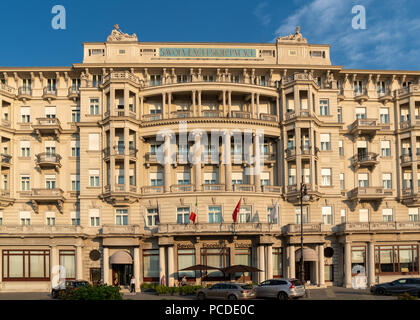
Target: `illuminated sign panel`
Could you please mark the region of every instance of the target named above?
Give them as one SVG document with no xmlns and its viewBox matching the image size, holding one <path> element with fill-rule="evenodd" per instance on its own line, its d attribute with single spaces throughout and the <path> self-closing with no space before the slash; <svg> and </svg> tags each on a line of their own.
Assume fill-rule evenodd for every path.
<svg viewBox="0 0 420 320">
<path fill-rule="evenodd" d="M 160 48 L 159 52 L 161 57 L 210 57 L 241 58 L 249 58 L 256 57 L 256 49 L 230 48 L 227 49 L 223 48 Z"/>
</svg>

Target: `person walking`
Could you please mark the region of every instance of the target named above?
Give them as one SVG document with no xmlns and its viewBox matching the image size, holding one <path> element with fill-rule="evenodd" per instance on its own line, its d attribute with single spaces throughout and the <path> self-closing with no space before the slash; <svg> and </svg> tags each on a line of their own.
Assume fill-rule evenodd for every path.
<svg viewBox="0 0 420 320">
<path fill-rule="evenodd" d="M 136 292 L 135 289 L 136 281 L 134 275 L 132 275 L 130 282 L 130 293 Z"/>
<path fill-rule="evenodd" d="M 187 284 L 187 278 L 185 274 L 182 279 L 182 286 L 188 285 Z"/>
</svg>

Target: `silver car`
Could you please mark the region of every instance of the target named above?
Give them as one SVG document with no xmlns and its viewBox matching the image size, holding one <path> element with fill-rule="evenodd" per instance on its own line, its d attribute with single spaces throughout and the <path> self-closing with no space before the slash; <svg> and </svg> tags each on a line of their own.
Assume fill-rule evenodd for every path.
<svg viewBox="0 0 420 320">
<path fill-rule="evenodd" d="M 305 288 L 301 281 L 297 279 L 272 279 L 261 282 L 256 289 L 256 294 L 257 298 L 276 298 L 280 300 L 286 300 L 294 298 L 298 298 L 304 296 L 306 292 Z"/>
<path fill-rule="evenodd" d="M 218 299 L 239 300 L 252 299 L 256 297 L 255 290 L 252 285 L 243 283 L 218 283 L 208 288 L 204 288 L 197 291 L 197 299 L 201 300 L 208 299 Z"/>
</svg>

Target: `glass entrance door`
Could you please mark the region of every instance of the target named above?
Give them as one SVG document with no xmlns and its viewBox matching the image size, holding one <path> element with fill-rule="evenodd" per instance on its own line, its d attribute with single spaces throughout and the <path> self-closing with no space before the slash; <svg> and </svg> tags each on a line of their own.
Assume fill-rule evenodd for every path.
<svg viewBox="0 0 420 320">
<path fill-rule="evenodd" d="M 113 280 L 112 285 L 128 286 L 130 285 L 130 281 L 131 277 L 133 274 L 133 265 L 131 264 L 113 264 L 112 267 L 112 278 Z"/>
</svg>

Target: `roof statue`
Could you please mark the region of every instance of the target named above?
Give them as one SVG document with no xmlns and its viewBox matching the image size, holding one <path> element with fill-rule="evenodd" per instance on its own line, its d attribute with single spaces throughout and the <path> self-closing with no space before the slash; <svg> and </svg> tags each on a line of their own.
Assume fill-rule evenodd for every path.
<svg viewBox="0 0 420 320">
<path fill-rule="evenodd" d="M 306 37 L 305 39 L 300 32 L 300 26 L 297 26 L 296 31 L 294 34 L 291 34 L 287 36 L 277 38 L 277 42 L 282 41 L 290 41 L 307 43 Z"/>
<path fill-rule="evenodd" d="M 116 24 L 115 23 L 114 28 L 109 36 L 108 36 L 107 40 L 108 42 L 113 41 L 138 41 L 137 37 L 135 33 L 131 35 L 124 33 L 120 29 L 118 24 Z"/>
</svg>

